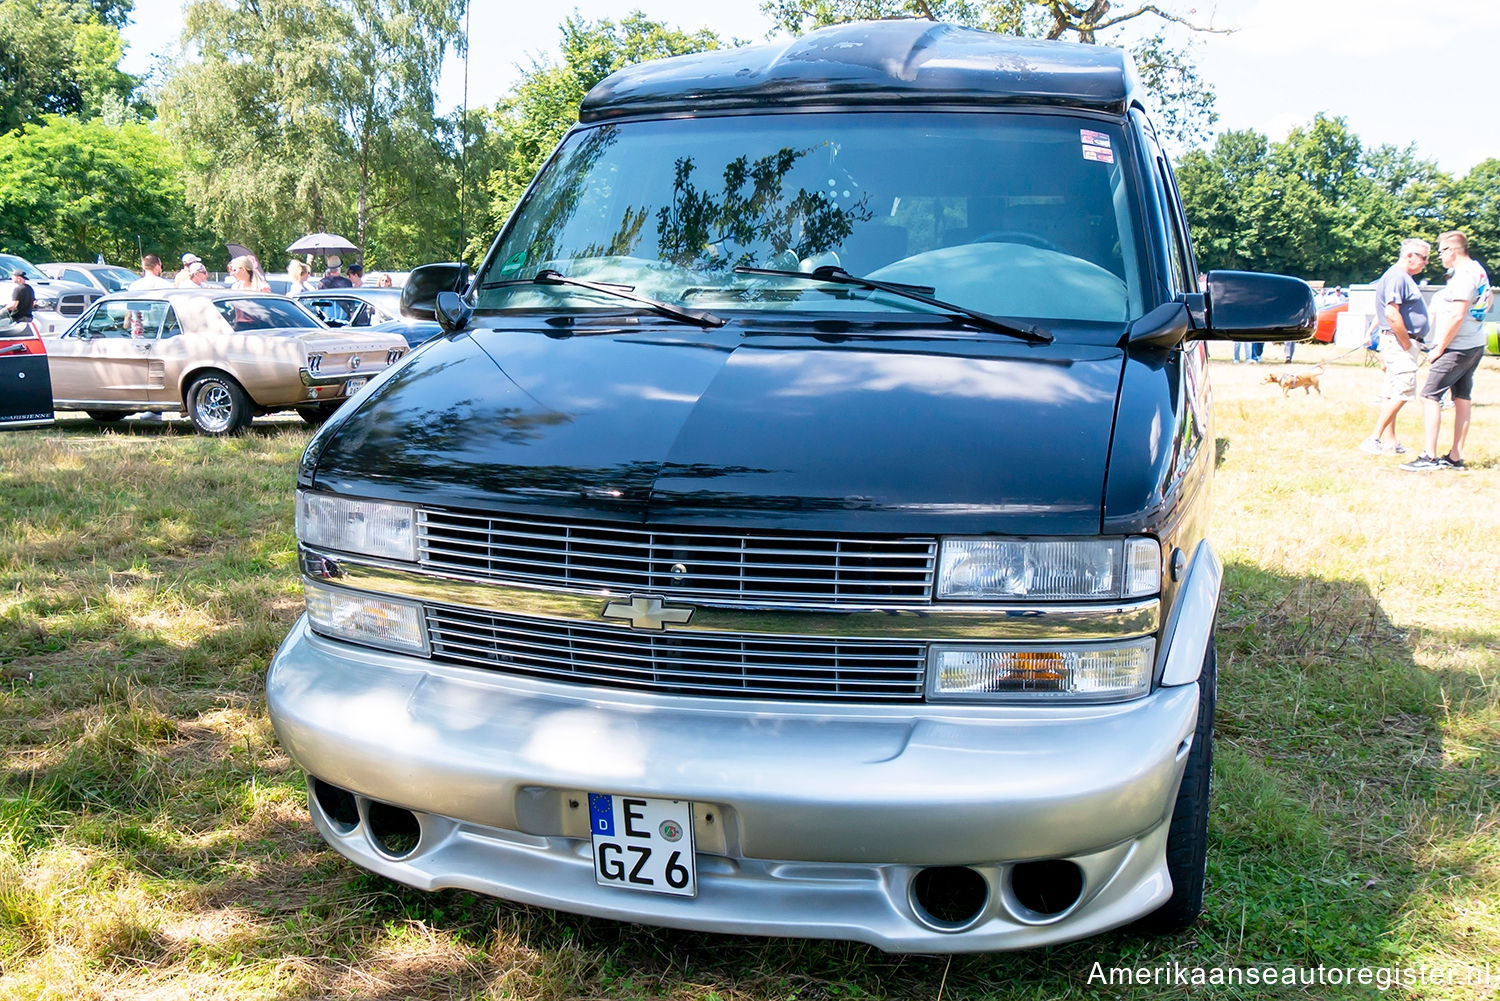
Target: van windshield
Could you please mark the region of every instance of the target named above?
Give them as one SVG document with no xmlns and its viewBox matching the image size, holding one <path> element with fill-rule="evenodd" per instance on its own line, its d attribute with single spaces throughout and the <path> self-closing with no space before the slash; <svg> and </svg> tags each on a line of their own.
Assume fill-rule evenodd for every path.
<svg viewBox="0 0 1500 1001">
<path fill-rule="evenodd" d="M 586 289 L 528 284 L 541 271 L 623 286 L 661 301 L 714 311 L 933 312 L 933 308 L 881 292 L 781 277 L 736 274 L 735 267 L 806 271 L 830 264 L 875 280 L 930 288 L 935 297 L 1000 316 L 1124 323 L 1144 313 L 1136 208 L 1127 182 L 1124 132 L 1112 122 L 1065 114 L 923 112 L 782 114 L 632 122 L 597 126 L 572 132 L 516 212 L 478 280 L 478 309 L 520 309 L 619 310 L 620 301 Z"/>
</svg>

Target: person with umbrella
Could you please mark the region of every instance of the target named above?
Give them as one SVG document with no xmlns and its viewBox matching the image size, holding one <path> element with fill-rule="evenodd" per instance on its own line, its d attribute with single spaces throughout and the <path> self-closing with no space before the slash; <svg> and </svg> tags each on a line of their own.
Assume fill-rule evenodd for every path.
<svg viewBox="0 0 1500 1001">
<path fill-rule="evenodd" d="M 353 288 L 353 282 L 342 274 L 341 266 L 335 257 L 331 262 L 319 284 L 319 288 L 323 290 L 341 288 Z"/>
<path fill-rule="evenodd" d="M 320 289 L 347 288 L 354 284 L 340 272 L 338 254 L 358 254 L 358 248 L 343 237 L 333 234 L 323 232 L 306 235 L 287 247 L 287 252 L 324 256 L 327 260 L 328 267 L 317 286 Z"/>
</svg>

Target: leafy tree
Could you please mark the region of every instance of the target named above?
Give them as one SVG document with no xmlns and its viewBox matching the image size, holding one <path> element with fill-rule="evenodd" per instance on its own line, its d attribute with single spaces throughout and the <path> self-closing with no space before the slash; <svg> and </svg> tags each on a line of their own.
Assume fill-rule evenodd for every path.
<svg viewBox="0 0 1500 1001">
<path fill-rule="evenodd" d="M 0 0 L 0 103 L 0 135 L 53 113 L 95 118 L 109 102 L 128 102 L 140 81 L 117 68 L 124 50 L 118 29 L 131 9 L 132 0 L 99 0 L 97 7 L 83 0 Z"/>
<path fill-rule="evenodd" d="M 1448 185 L 1446 214 L 1438 231 L 1457 229 L 1464 231 L 1470 242 L 1470 254 L 1487 265 L 1493 283 L 1500 272 L 1500 159 L 1490 158 L 1473 167 L 1465 177 Z"/>
<path fill-rule="evenodd" d="M 50 116 L 41 124 L 31 124 L 0 138 L 0 234 L 6 234 L 2 249 L 36 260 L 92 260 L 101 252 L 111 261 L 132 262 L 139 258 L 138 245 L 169 260 L 189 247 L 207 247 L 209 239 L 194 227 L 181 179 L 181 160 L 154 127 L 137 123 L 114 126 L 102 122 Z"/>
<path fill-rule="evenodd" d="M 1202 31 L 1216 30 L 1152 2 L 1123 7 L 1110 0 L 763 0 L 762 9 L 777 26 L 795 35 L 820 26 L 858 20 L 912 17 L 953 23 L 1008 34 L 1055 39 L 1068 37 L 1084 43 L 1097 43 L 1100 35 L 1147 16 Z M 1173 48 L 1159 30 L 1131 49 L 1139 74 L 1159 104 L 1158 128 L 1169 143 L 1187 146 L 1204 139 L 1217 118 L 1214 91 L 1199 75 L 1188 48 Z"/>
<path fill-rule="evenodd" d="M 459 19 L 468 0 L 347 0 L 341 7 L 343 44 L 339 56 L 332 61 L 329 92 L 339 117 L 341 146 L 357 171 L 356 242 L 365 245 L 370 217 L 410 209 L 430 176 L 425 165 L 442 160 L 444 151 L 438 146 L 434 111 L 436 83 L 447 47 L 462 45 Z M 377 188 L 384 198 L 372 200 Z"/>
<path fill-rule="evenodd" d="M 203 220 L 219 232 L 273 259 L 290 240 L 310 230 L 340 231 L 386 267 L 451 255 L 456 245 L 457 214 L 452 192 L 451 129 L 433 113 L 435 85 L 447 47 L 460 43 L 459 20 L 466 0 L 199 0 L 187 9 L 184 46 L 199 55 L 168 77 L 162 94 L 162 116 L 196 183 L 189 186 L 189 199 Z"/>
<path fill-rule="evenodd" d="M 563 62 L 558 66 L 539 61 L 524 75 L 511 97 L 501 102 L 494 111 L 488 159 L 495 165 L 485 185 L 489 196 L 488 227 L 475 233 L 466 253 L 472 260 L 482 256 L 498 224 L 502 223 L 564 133 L 577 122 L 578 107 L 588 90 L 610 73 L 625 66 L 653 59 L 719 48 L 724 42 L 711 30 L 687 34 L 651 20 L 637 10 L 618 23 L 605 18 L 592 23 L 572 15 L 561 25 Z"/>
<path fill-rule="evenodd" d="M 1415 235 L 1433 242 L 1444 229 L 1459 228 L 1470 234 L 1478 252 L 1500 252 L 1500 160 L 1485 161 L 1458 182 L 1409 147 L 1364 147 L 1342 119 L 1318 114 L 1310 125 L 1292 130 L 1285 140 L 1274 144 L 1253 131 L 1223 133 L 1209 151 L 1196 150 L 1183 157 L 1176 170 L 1200 263 L 1205 267 L 1277 271 L 1342 284 L 1371 281 L 1390 265 L 1401 240 Z M 1426 278 L 1441 281 L 1440 267 L 1433 261 Z"/>
</svg>

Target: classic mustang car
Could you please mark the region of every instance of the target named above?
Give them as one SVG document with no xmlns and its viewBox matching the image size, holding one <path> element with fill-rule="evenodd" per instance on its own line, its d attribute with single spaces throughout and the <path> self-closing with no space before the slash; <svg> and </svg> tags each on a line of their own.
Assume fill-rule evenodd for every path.
<svg viewBox="0 0 1500 1001">
<path fill-rule="evenodd" d="M 134 412 L 182 409 L 200 433 L 215 435 L 235 434 L 247 428 L 255 415 L 293 408 L 309 423 L 320 423 L 348 396 L 408 352 L 405 339 L 394 333 L 331 331 L 303 307 L 283 297 L 228 290 L 166 289 L 120 293 L 101 300 L 48 349 L 55 409 L 82 410 L 98 422 L 115 422 Z"/>
</svg>

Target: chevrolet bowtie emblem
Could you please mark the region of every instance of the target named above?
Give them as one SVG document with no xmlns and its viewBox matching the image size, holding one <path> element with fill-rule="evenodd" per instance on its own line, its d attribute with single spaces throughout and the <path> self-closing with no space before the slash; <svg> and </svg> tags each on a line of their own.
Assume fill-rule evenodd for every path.
<svg viewBox="0 0 1500 1001">
<path fill-rule="evenodd" d="M 604 618 L 628 621 L 631 628 L 638 629 L 664 630 L 667 624 L 684 625 L 689 622 L 694 611 L 693 606 L 668 606 L 662 597 L 651 595 L 633 595 L 627 600 L 617 600 L 607 603 L 601 614 Z"/>
</svg>

